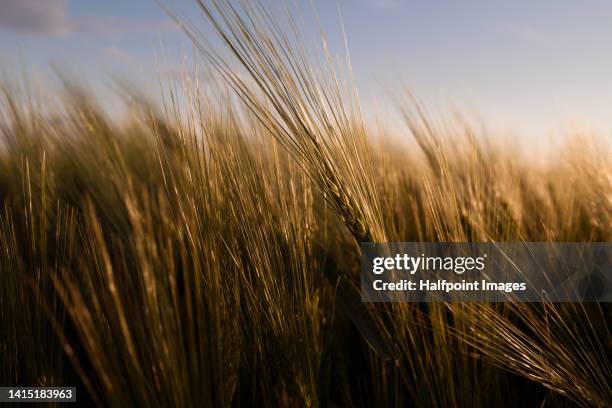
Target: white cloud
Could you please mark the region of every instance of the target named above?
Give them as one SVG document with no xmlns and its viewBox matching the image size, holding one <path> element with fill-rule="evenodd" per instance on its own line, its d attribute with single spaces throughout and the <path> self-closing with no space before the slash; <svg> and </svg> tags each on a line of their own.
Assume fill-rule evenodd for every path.
<svg viewBox="0 0 612 408">
<path fill-rule="evenodd" d="M 86 32 L 116 38 L 127 33 L 166 31 L 177 31 L 178 27 L 171 19 L 153 20 L 136 20 L 113 15 L 79 16 L 80 17 L 69 16 L 68 0 L 0 0 L 0 29 L 37 34 L 56 36 L 64 35 L 74 32 Z"/>
<path fill-rule="evenodd" d="M 75 29 L 75 24 L 68 15 L 67 0 L 0 0 L 0 28 L 16 31 L 52 35 L 64 35 Z"/>
</svg>

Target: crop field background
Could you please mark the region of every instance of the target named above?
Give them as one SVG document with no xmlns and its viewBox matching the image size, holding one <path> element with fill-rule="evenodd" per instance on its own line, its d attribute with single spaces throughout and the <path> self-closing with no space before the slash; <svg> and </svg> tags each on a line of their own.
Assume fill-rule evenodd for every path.
<svg viewBox="0 0 612 408">
<path fill-rule="evenodd" d="M 78 400 L 104 406 L 324 406 L 430 406 L 434 407 L 579 406 L 609 407 L 612 400 L 610 304 L 502 303 L 362 304 L 359 293 L 360 242 L 414 241 L 425 242 L 609 242 L 612 238 L 612 161 L 609 141 L 575 132 L 545 165 L 538 165 L 467 120 L 433 118 L 410 93 L 395 103 L 404 123 L 402 144 L 364 120 L 349 70 L 340 68 L 322 46 L 313 52 L 303 43 L 296 23 L 287 29 L 258 2 L 200 2 L 202 12 L 220 36 L 220 45 L 211 45 L 192 24 L 179 20 L 211 74 L 208 82 L 188 74 L 165 89 L 163 101 L 150 101 L 126 82 L 117 88 L 125 114 L 119 119 L 105 112 L 93 91 L 65 78 L 61 93 L 42 94 L 27 80 L 2 80 L 0 106 L 0 385 L 78 386 Z"/>
</svg>

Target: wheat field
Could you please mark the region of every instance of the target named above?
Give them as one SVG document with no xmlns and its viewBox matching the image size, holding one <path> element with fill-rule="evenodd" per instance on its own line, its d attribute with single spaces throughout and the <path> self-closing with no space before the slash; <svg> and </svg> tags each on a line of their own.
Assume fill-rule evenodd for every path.
<svg viewBox="0 0 612 408">
<path fill-rule="evenodd" d="M 119 119 L 104 112 L 95 94 L 76 83 L 66 80 L 60 93 L 41 95 L 25 81 L 2 81 L 0 111 L 0 385 L 77 386 L 79 401 L 104 406 L 308 406 L 429 406 L 436 407 L 549 406 L 610 406 L 612 399 L 610 304 L 502 303 L 367 304 L 359 301 L 360 242 L 416 241 L 421 242 L 609 242 L 612 238 L 612 163 L 609 145 L 586 134 L 574 134 L 546 166 L 536 166 L 468 121 L 433 119 L 409 93 L 396 105 L 404 120 L 403 144 L 366 124 L 348 72 L 339 68 L 322 46 L 315 62 L 294 23 L 288 31 L 259 2 L 199 1 L 201 10 L 222 41 L 222 49 L 210 45 L 193 24 L 177 19 L 216 79 L 210 84 L 188 75 L 166 90 L 162 101 L 149 101 L 127 84 L 121 88 L 125 114 Z"/>
</svg>

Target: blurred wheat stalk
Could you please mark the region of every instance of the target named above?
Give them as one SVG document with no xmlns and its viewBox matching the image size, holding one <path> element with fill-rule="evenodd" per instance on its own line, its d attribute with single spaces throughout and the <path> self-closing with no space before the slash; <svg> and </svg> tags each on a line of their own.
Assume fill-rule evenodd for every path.
<svg viewBox="0 0 612 408">
<path fill-rule="evenodd" d="M 125 95 L 127 119 L 119 123 L 104 115 L 92 95 L 69 83 L 63 96 L 47 101 L 4 82 L 1 104 L 0 197 L 0 384 L 55 385 L 79 384 L 94 404 L 120 406 L 220 406 L 260 404 L 270 406 L 504 406 L 517 402 L 516 385 L 534 392 L 532 402 L 554 405 L 608 406 L 612 398 L 610 311 L 608 305 L 505 304 L 363 305 L 358 296 L 359 241 L 609 241 L 612 237 L 612 166 L 607 145 L 599 148 L 578 137 L 559 160 L 547 168 L 536 168 L 481 138 L 469 125 L 437 126 L 409 96 L 400 106 L 419 152 L 409 150 L 383 138 L 376 145 L 368 136 L 355 92 L 341 85 L 344 81 L 326 50 L 315 62 L 308 54 L 296 24 L 289 16 L 289 30 L 257 2 L 199 1 L 199 5 L 231 53 L 216 51 L 189 23 L 182 26 L 219 77 L 206 92 L 196 76 L 181 82 L 186 103 L 179 103 L 173 90 L 160 109 L 128 89 Z"/>
</svg>

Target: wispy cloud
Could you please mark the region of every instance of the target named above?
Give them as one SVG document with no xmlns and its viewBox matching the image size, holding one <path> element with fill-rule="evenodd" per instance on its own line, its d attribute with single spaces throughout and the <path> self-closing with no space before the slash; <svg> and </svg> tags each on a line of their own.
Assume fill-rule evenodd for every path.
<svg viewBox="0 0 612 408">
<path fill-rule="evenodd" d="M 0 0 L 0 28 L 21 32 L 26 32 L 49 35 L 63 35 L 67 34 L 75 29 L 74 21 L 69 17 L 67 4 L 67 0 Z"/>
<path fill-rule="evenodd" d="M 397 9 L 400 5 L 401 4 L 400 0 L 359 0 L 363 3 L 372 7 L 388 11 Z"/>
<path fill-rule="evenodd" d="M 502 33 L 503 33 L 521 41 L 527 42 L 532 44 L 541 45 L 547 45 L 549 42 L 549 36 L 542 30 L 538 28 L 533 26 L 523 25 L 515 25 L 511 26 L 506 26 L 501 29 Z"/>
<path fill-rule="evenodd" d="M 136 62 L 137 58 L 130 53 L 118 47 L 112 46 L 104 49 L 104 55 L 109 58 L 121 63 L 130 64 Z"/>
<path fill-rule="evenodd" d="M 163 32 L 172 31 L 179 31 L 178 27 L 174 21 L 170 19 L 154 20 L 135 20 L 126 18 L 122 18 L 114 16 L 85 16 L 75 20 L 75 31 L 84 32 L 91 32 L 107 36 L 116 37 L 124 34 L 133 33 Z"/>
<path fill-rule="evenodd" d="M 0 29 L 52 36 L 60 36 L 76 32 L 97 34 L 115 38 L 128 33 L 164 32 L 178 30 L 177 26 L 170 18 L 158 20 L 143 20 L 124 18 L 116 16 L 70 16 L 67 0 L 0 0 Z"/>
</svg>

